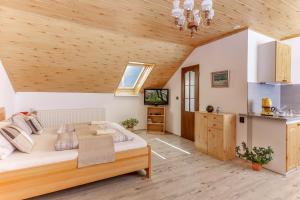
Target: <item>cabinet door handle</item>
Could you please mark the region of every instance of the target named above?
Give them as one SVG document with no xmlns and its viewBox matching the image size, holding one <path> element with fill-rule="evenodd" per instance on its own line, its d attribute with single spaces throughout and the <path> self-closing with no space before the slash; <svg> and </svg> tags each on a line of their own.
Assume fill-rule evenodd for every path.
<svg viewBox="0 0 300 200">
<path fill-rule="evenodd" d="M 281 81 L 283 82 L 289 82 L 285 79 L 283 80 Z"/>
<path fill-rule="evenodd" d="M 297 126 L 300 126 L 300 123 L 297 123 Z"/>
</svg>

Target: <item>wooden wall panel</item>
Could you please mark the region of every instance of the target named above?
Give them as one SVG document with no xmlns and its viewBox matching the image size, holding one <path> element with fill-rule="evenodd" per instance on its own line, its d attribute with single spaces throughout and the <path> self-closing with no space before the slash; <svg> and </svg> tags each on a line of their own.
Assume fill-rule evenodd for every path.
<svg viewBox="0 0 300 200">
<path fill-rule="evenodd" d="M 31 13 L 0 6 L 0 26 L 1 30 L 0 35 L 0 57 L 12 81 L 16 91 L 36 91 L 71 92 L 114 92 L 120 81 L 127 63 L 130 62 L 139 62 L 152 63 L 156 64 L 144 87 L 162 87 L 177 68 L 192 50 L 194 47 L 179 44 L 138 37 L 129 36 L 68 21 L 51 18 Z"/>
<path fill-rule="evenodd" d="M 181 32 L 175 27 L 170 13 L 172 8 L 172 0 L 52 0 L 0 0 L 0 58 L 3 62 L 16 91 L 45 91 L 68 92 L 113 92 L 117 87 L 127 62 L 132 61 L 153 63 L 157 64 L 146 83 L 144 87 L 162 87 L 180 65 L 187 55 L 197 46 L 221 37 L 233 31 L 233 27 L 239 24 L 241 28 L 248 27 L 277 39 L 300 35 L 300 0 L 214 0 L 214 6 L 216 13 L 212 26 L 208 28 L 202 27 L 194 38 L 189 38 L 189 31 Z M 196 1 L 198 7 L 200 1 Z"/>
</svg>

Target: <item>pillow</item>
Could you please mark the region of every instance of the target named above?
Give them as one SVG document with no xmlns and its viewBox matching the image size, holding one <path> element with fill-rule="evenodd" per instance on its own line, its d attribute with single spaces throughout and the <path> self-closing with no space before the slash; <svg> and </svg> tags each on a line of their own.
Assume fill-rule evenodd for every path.
<svg viewBox="0 0 300 200">
<path fill-rule="evenodd" d="M 8 141 L 1 133 L 0 136 L 0 160 L 2 160 L 9 156 L 11 154 L 12 154 L 15 149 L 15 147 L 9 142 Z M 10 122 L 1 121 L 0 124 L 0 128 L 4 127 L 5 126 L 10 125 Z"/>
<path fill-rule="evenodd" d="M 0 129 L 0 133 L 12 144 L 20 151 L 25 153 L 29 153 L 31 152 L 34 145 L 34 142 L 26 132 L 16 126 L 12 125 L 9 125 Z"/>
<path fill-rule="evenodd" d="M 44 130 L 43 126 L 42 125 L 38 119 L 37 119 L 36 115 L 28 115 L 30 116 L 25 116 L 25 120 L 26 122 L 29 126 L 34 134 L 42 134 Z"/>
<path fill-rule="evenodd" d="M 59 134 L 58 134 L 56 142 L 54 146 L 56 151 L 61 151 L 66 150 L 77 149 L 79 145 L 77 136 L 75 132 L 64 132 Z"/>
<path fill-rule="evenodd" d="M 18 127 L 20 128 L 28 134 L 26 135 L 31 135 L 32 133 L 32 131 L 28 124 L 26 123 L 25 118 L 26 116 L 20 113 L 19 114 L 13 115 L 11 118 L 12 123 Z"/>
</svg>

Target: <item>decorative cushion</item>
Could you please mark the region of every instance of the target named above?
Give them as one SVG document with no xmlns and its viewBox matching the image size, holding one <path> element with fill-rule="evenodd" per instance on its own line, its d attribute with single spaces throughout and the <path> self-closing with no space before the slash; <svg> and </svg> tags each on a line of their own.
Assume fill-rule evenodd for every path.
<svg viewBox="0 0 300 200">
<path fill-rule="evenodd" d="M 34 145 L 34 142 L 26 132 L 14 125 L 9 125 L 0 129 L 0 133 L 12 144 L 20 151 L 25 153 L 29 153 L 31 152 Z"/>
<path fill-rule="evenodd" d="M 9 156 L 11 154 L 12 154 L 15 149 L 15 148 L 1 133 L 0 136 L 0 160 L 2 160 Z M 2 122 L 4 121 L 0 122 L 0 128 L 4 127 L 11 124 L 9 123 L 11 122 Z"/>
<path fill-rule="evenodd" d="M 32 131 L 28 124 L 27 124 L 25 120 L 26 116 L 20 113 L 19 114 L 13 115 L 11 118 L 12 123 L 18 127 L 20 128 L 28 134 L 26 135 L 31 135 L 32 133 Z"/>
<path fill-rule="evenodd" d="M 54 147 L 56 151 L 61 151 L 66 150 L 77 149 L 79 145 L 77 136 L 75 132 L 63 132 L 58 134 L 57 140 Z"/>
<path fill-rule="evenodd" d="M 34 134 L 42 134 L 44 130 L 44 128 L 38 119 L 36 115 L 31 114 L 31 115 L 25 117 L 25 120 L 26 122 L 29 126 Z"/>
</svg>

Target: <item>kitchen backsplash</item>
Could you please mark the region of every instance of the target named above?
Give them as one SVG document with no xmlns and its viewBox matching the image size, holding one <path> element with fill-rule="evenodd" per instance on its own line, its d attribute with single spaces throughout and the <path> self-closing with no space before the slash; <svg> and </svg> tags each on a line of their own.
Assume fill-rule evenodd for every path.
<svg viewBox="0 0 300 200">
<path fill-rule="evenodd" d="M 281 88 L 281 107 L 286 106 L 288 110 L 289 109 L 293 109 L 295 112 L 300 113 L 300 84 L 294 84 L 292 85 L 282 85 Z"/>
<path fill-rule="evenodd" d="M 281 97 L 280 91 L 281 89 L 280 85 L 261 84 L 259 83 L 248 83 L 248 112 L 260 113 L 261 111 L 261 104 L 262 98 L 267 97 L 268 97 L 272 100 L 273 106 L 280 107 L 281 103 L 280 101 Z"/>
<path fill-rule="evenodd" d="M 286 110 L 289 109 L 293 109 L 295 112 L 300 113 L 300 84 L 282 85 L 272 85 L 268 84 L 252 83 L 248 83 L 248 112 L 260 113 L 261 111 L 261 102 L 262 98 L 267 97 L 268 97 L 272 100 L 273 106 L 280 108 L 281 109 L 284 105 Z"/>
</svg>

